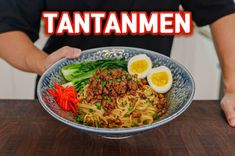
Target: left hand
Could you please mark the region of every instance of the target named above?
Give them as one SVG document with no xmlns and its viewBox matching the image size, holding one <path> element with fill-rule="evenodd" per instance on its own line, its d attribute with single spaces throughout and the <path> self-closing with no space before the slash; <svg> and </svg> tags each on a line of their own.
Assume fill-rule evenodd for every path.
<svg viewBox="0 0 235 156">
<path fill-rule="evenodd" d="M 231 127 L 235 127 L 235 93 L 225 93 L 225 94 L 222 100 L 221 101 L 220 105 L 225 114 L 226 117 L 228 122 Z"/>
<path fill-rule="evenodd" d="M 81 52 L 81 50 L 77 48 L 66 46 L 64 47 L 63 47 L 54 52 L 49 55 L 43 55 L 42 59 L 39 59 L 38 64 L 38 69 L 39 69 L 37 73 L 37 74 L 41 75 L 53 64 L 59 60 L 66 57 L 67 58 L 75 58 L 80 56 Z"/>
</svg>

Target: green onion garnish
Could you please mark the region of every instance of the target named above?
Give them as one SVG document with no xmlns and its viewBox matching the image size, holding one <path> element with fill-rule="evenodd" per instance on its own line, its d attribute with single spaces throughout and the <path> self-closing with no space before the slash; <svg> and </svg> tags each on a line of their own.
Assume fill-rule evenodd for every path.
<svg viewBox="0 0 235 156">
<path fill-rule="evenodd" d="M 98 125 L 98 123 L 99 122 L 95 121 L 96 128 L 100 127 Z"/>
<path fill-rule="evenodd" d="M 120 82 L 121 82 L 121 79 L 118 79 L 115 81 Z"/>
<path fill-rule="evenodd" d="M 131 126 L 132 127 L 134 127 L 139 126 L 135 123 L 132 123 Z"/>
<path fill-rule="evenodd" d="M 158 119 L 158 115 L 159 114 L 155 113 L 154 112 L 153 117 L 155 120 Z"/>
<path fill-rule="evenodd" d="M 104 96 L 104 100 L 110 100 L 110 97 L 108 96 Z"/>
<path fill-rule="evenodd" d="M 101 81 L 102 88 L 103 87 L 107 86 L 106 85 L 106 81 Z"/>
<path fill-rule="evenodd" d="M 79 115 L 76 120 L 76 121 L 80 123 L 81 122 L 83 121 L 83 116 Z"/>
<path fill-rule="evenodd" d="M 99 102 L 95 104 L 98 110 L 99 109 L 100 111 L 101 107 L 101 103 Z"/>
</svg>

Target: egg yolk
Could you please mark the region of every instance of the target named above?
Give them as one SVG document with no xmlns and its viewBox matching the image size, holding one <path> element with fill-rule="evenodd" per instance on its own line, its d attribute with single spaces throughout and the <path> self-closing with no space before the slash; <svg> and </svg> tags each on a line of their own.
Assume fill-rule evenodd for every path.
<svg viewBox="0 0 235 156">
<path fill-rule="evenodd" d="M 135 73 L 141 73 L 145 72 L 148 68 L 148 62 L 145 60 L 136 60 L 138 61 L 134 61 L 130 66 L 131 71 Z"/>
<path fill-rule="evenodd" d="M 165 72 L 160 72 L 156 73 L 153 73 L 151 76 L 151 83 L 152 81 L 154 85 L 159 86 L 161 87 L 166 85 L 168 82 L 168 74 Z"/>
</svg>

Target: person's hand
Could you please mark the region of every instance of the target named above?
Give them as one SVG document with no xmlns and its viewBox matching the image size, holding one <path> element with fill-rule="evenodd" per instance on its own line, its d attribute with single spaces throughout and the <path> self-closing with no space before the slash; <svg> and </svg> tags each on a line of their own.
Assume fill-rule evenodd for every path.
<svg viewBox="0 0 235 156">
<path fill-rule="evenodd" d="M 61 48 L 49 55 L 45 55 L 39 62 L 39 68 L 40 70 L 38 74 L 40 74 L 40 75 L 44 73 L 49 67 L 59 60 L 66 57 L 67 58 L 75 58 L 80 56 L 81 51 L 80 49 L 67 46 Z"/>
<path fill-rule="evenodd" d="M 221 101 L 220 105 L 225 114 L 225 115 L 230 126 L 235 127 L 235 93 L 225 93 L 225 94 L 222 100 Z"/>
</svg>

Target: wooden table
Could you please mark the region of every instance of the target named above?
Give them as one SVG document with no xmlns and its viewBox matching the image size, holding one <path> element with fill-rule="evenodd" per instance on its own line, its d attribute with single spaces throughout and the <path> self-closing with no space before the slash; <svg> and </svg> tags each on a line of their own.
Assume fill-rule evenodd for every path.
<svg viewBox="0 0 235 156">
<path fill-rule="evenodd" d="M 81 155 L 98 156 L 135 155 L 135 156 L 142 155 L 146 156 L 149 155 L 171 155 L 176 156 L 193 155 L 197 156 L 208 155 L 214 156 L 218 155 L 233 156 L 235 155 L 235 129 L 229 127 L 225 121 L 224 116 L 219 107 L 219 101 L 194 101 L 193 103 L 183 114 L 173 121 L 154 130 L 146 133 L 137 135 L 127 139 L 121 140 L 110 140 L 80 132 L 79 130 L 67 126 L 53 118 L 41 107 L 38 101 L 22 100 L 0 100 L 0 155 L 8 156 L 13 155 L 25 156 L 30 155 L 34 156 L 41 155 L 45 156 L 48 155 L 52 156 L 53 155 L 59 156 L 64 155 Z"/>
</svg>

